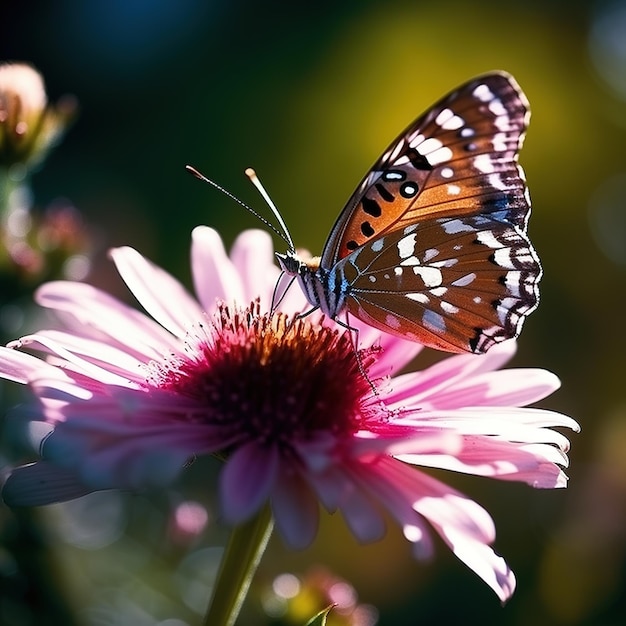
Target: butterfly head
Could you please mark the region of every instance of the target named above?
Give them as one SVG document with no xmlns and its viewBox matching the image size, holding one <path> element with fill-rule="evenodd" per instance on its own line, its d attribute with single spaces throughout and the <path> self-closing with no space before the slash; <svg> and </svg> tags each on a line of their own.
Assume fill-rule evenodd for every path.
<svg viewBox="0 0 626 626">
<path fill-rule="evenodd" d="M 296 254 L 294 251 L 289 251 L 284 254 L 276 252 L 275 255 L 281 270 L 290 276 L 298 276 L 302 267 L 303 263 Z"/>
<path fill-rule="evenodd" d="M 320 257 L 313 257 L 307 253 L 301 256 L 294 251 L 290 250 L 286 254 L 279 253 L 275 253 L 280 269 L 290 276 L 301 276 L 308 273 L 314 273 L 318 270 L 320 262 Z"/>
</svg>

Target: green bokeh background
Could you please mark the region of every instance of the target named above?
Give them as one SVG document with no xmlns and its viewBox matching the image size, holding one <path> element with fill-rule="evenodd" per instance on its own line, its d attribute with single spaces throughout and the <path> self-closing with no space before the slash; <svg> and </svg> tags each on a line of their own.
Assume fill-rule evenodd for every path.
<svg viewBox="0 0 626 626">
<path fill-rule="evenodd" d="M 105 248 L 128 243 L 189 283 L 188 250 L 190 230 L 199 223 L 216 227 L 229 245 L 240 230 L 260 224 L 226 198 L 190 177 L 183 169 L 188 162 L 263 212 L 263 203 L 242 173 L 253 165 L 288 223 L 297 244 L 318 253 L 336 216 L 362 175 L 401 128 L 458 83 L 491 69 L 505 69 L 515 76 L 530 100 L 533 117 L 521 158 L 534 202 L 529 231 L 544 265 L 541 308 L 527 321 L 514 365 L 549 368 L 561 377 L 564 387 L 541 405 L 576 417 L 584 431 L 574 437 L 568 490 L 542 493 L 524 486 L 456 476 L 445 477 L 492 512 L 498 528 L 497 548 L 518 574 L 518 591 L 503 609 L 491 591 L 441 546 L 433 564 L 414 563 L 398 530 L 391 526 L 388 538 L 376 546 L 358 547 L 339 519 L 325 517 L 316 544 L 304 553 L 289 553 L 276 538 L 258 576 L 261 583 L 286 570 L 301 572 L 319 562 L 353 583 L 362 601 L 378 606 L 381 626 L 441 624 L 616 625 L 626 623 L 626 337 L 626 100 L 619 83 L 626 74 L 626 60 L 611 38 L 620 29 L 626 42 L 626 2 L 472 2 L 371 1 L 317 2 L 58 0 L 54 2 L 3 2 L 0 12 L 0 60 L 30 61 L 44 74 L 52 101 L 68 91 L 78 98 L 82 110 L 76 124 L 32 181 L 36 200 L 42 206 L 60 196 L 68 197 L 83 213 L 96 234 L 98 250 L 91 281 L 125 298 L 125 292 L 106 258 Z M 215 466 L 200 462 L 170 494 L 110 500 L 124 530 L 98 548 L 58 533 L 68 509 L 53 506 L 40 513 L 50 530 L 59 583 L 80 624 L 163 624 L 176 617 L 191 625 L 200 620 L 183 598 L 172 577 L 189 554 L 223 544 L 227 532 L 214 517 L 197 543 L 167 547 L 168 516 L 173 503 L 190 496 L 214 508 Z M 33 603 L 20 614 L 24 624 L 55 623 Z M 263 624 L 254 594 L 241 624 Z"/>
</svg>

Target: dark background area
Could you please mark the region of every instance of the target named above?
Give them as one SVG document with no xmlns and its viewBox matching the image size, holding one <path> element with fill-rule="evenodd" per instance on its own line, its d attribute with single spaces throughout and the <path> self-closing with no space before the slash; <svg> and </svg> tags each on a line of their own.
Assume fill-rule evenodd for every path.
<svg viewBox="0 0 626 626">
<path fill-rule="evenodd" d="M 497 68 L 512 72 L 530 99 L 533 117 L 521 158 L 534 202 L 529 232 L 545 267 L 540 308 L 526 324 L 514 366 L 547 368 L 560 376 L 564 387 L 541 405 L 573 416 L 582 424 L 582 434 L 573 436 L 569 488 L 556 493 L 475 478 L 445 477 L 490 510 L 499 529 L 496 547 L 517 573 L 518 591 L 503 609 L 491 591 L 442 547 L 432 565 L 414 563 L 397 528 L 380 544 L 359 548 L 339 519 L 325 517 L 317 543 L 304 553 L 290 553 L 274 540 L 259 573 L 259 586 L 284 570 L 302 572 L 319 562 L 353 583 L 362 601 L 378 606 L 381 626 L 452 624 L 616 625 L 626 623 L 626 397 L 625 392 L 626 178 L 626 2 L 425 2 L 404 0 L 295 3 L 238 1 L 60 0 L 54 2 L 3 2 L 0 11 L 0 60 L 28 61 L 43 73 L 51 101 L 71 92 L 80 102 L 80 116 L 31 183 L 38 206 L 65 196 L 80 209 L 96 236 L 97 253 L 90 281 L 126 297 L 105 255 L 109 246 L 130 244 L 189 284 L 188 250 L 190 230 L 199 223 L 216 227 L 229 245 L 241 229 L 260 226 L 253 217 L 185 172 L 188 162 L 262 212 L 266 209 L 242 171 L 253 165 L 288 223 L 297 245 L 319 253 L 332 222 L 361 177 L 399 130 L 446 92 L 472 76 Z M 215 559 L 226 532 L 213 518 L 195 544 L 163 547 L 171 512 L 177 502 L 193 497 L 211 509 L 215 467 L 207 462 L 196 465 L 171 493 L 149 498 L 102 494 L 40 512 L 50 532 L 60 583 L 81 624 L 161 624 L 177 615 L 171 626 L 197 623 Z M 254 593 L 242 623 L 263 623 Z M 37 623 L 36 607 L 24 608 L 24 624 Z"/>
</svg>

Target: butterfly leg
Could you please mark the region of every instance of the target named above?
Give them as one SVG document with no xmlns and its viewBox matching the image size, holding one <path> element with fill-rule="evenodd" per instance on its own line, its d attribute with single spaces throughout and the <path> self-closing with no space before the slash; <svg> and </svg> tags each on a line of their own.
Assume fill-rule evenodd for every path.
<svg viewBox="0 0 626 626">
<path fill-rule="evenodd" d="M 379 394 L 378 389 L 368 375 L 364 365 L 358 348 L 359 342 L 359 329 L 350 325 L 349 322 L 349 314 L 347 310 L 345 323 L 336 317 L 334 321 L 339 325 L 346 329 L 349 332 L 353 350 L 356 358 L 359 370 L 362 375 L 368 383 L 374 395 L 378 398 Z"/>
<path fill-rule="evenodd" d="M 279 288 L 283 278 L 285 276 L 285 272 L 283 270 L 277 280 L 273 291 L 271 303 L 270 312 L 274 313 L 281 304 L 296 278 L 295 276 L 290 279 L 286 287 L 282 291 L 279 297 Z"/>
</svg>

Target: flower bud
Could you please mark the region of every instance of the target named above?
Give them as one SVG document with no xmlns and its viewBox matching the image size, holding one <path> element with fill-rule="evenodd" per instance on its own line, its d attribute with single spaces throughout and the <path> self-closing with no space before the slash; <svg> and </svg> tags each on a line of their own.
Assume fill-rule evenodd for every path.
<svg viewBox="0 0 626 626">
<path fill-rule="evenodd" d="M 0 63 L 0 165 L 9 168 L 16 165 L 31 168 L 42 160 L 50 148 L 57 142 L 76 113 L 77 105 L 74 97 L 66 96 L 54 106 L 48 103 L 42 76 L 31 66 L 21 63 Z"/>
</svg>

